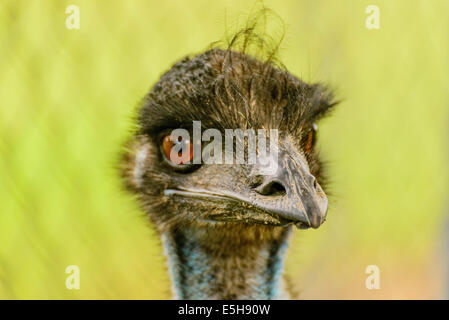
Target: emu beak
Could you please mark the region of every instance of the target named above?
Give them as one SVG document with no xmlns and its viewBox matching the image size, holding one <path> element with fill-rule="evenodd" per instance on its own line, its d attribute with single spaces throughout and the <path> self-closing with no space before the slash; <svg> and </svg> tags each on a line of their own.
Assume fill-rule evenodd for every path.
<svg viewBox="0 0 449 320">
<path fill-rule="evenodd" d="M 253 204 L 257 207 L 275 215 L 289 223 L 294 223 L 299 229 L 306 229 L 310 227 L 317 229 L 325 220 L 327 211 L 328 201 L 326 196 L 323 190 L 309 170 L 307 163 L 302 156 L 292 156 L 284 154 L 279 154 L 279 159 L 277 169 L 270 174 L 266 175 L 255 174 L 263 181 L 254 190 L 257 194 Z"/>
</svg>

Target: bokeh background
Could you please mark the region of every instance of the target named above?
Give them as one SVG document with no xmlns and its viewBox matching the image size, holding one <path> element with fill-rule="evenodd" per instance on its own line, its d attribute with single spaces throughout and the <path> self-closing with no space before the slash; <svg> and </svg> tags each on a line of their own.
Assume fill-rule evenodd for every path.
<svg viewBox="0 0 449 320">
<path fill-rule="evenodd" d="M 113 299 L 170 299 L 169 280 L 159 239 L 132 198 L 123 192 L 114 167 L 121 144 L 130 132 L 130 119 L 140 100 L 163 72 L 186 54 L 200 52 L 248 17 L 254 2 L 237 0 L 97 1 L 2 0 L 0 7 L 0 299 Z M 410 0 L 326 1 L 308 0 L 282 1 L 266 0 L 265 5 L 275 11 L 285 23 L 286 32 L 279 56 L 291 72 L 307 81 L 321 81 L 331 85 L 343 101 L 334 114 L 321 123 L 319 146 L 328 162 L 333 196 L 327 222 L 319 230 L 296 231 L 287 257 L 286 271 L 303 298 L 447 298 L 447 267 L 449 200 L 449 128 L 449 1 Z M 65 286 L 67 265 L 79 265 L 81 274 L 81 290 L 68 290 Z M 367 30 L 365 8 L 372 4 L 380 7 L 380 30 Z M 380 272 L 380 290 L 368 290 L 365 286 L 367 265 L 378 265 Z M 80 8 L 80 30 L 66 29 L 66 7 L 73 4 Z"/>
</svg>

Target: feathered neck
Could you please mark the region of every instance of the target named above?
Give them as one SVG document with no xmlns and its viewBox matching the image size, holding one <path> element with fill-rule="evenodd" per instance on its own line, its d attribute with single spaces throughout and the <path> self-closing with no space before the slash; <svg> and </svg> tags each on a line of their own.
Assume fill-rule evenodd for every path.
<svg viewBox="0 0 449 320">
<path fill-rule="evenodd" d="M 173 289 L 176 299 L 287 299 L 289 298 L 282 280 L 283 262 L 291 227 L 244 226 L 240 225 L 238 227 L 222 229 L 218 228 L 191 226 L 173 229 L 162 234 L 163 243 L 173 284 Z"/>
</svg>

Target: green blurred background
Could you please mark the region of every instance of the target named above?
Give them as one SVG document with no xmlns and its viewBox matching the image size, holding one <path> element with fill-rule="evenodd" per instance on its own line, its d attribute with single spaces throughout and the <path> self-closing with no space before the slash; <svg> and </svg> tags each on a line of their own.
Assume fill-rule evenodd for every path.
<svg viewBox="0 0 449 320">
<path fill-rule="evenodd" d="M 131 127 L 130 118 L 140 100 L 163 72 L 184 55 L 202 51 L 212 42 L 223 38 L 226 27 L 235 27 L 247 18 L 254 1 L 191 1 L 94 1 L 2 0 L 0 7 L 0 298 L 80 299 L 111 298 L 163 299 L 170 297 L 170 285 L 159 240 L 131 197 L 123 192 L 114 167 L 120 147 Z M 287 257 L 286 271 L 304 298 L 445 298 L 445 229 L 449 209 L 448 130 L 449 110 L 449 1 L 381 1 L 270 1 L 264 4 L 275 11 L 286 23 L 286 34 L 279 57 L 291 72 L 308 81 L 322 81 L 336 88 L 338 96 L 344 100 L 333 115 L 321 124 L 319 142 L 323 155 L 328 161 L 333 196 L 327 223 L 317 230 L 296 232 Z M 68 290 L 65 286 L 67 265 L 79 265 L 81 274 L 81 290 Z M 365 288 L 365 267 L 374 264 L 380 268 L 380 291 Z M 65 27 L 66 7 L 72 3 L 80 8 L 80 30 L 70 30 Z M 367 30 L 365 8 L 372 3 L 380 7 L 380 30 Z"/>
</svg>

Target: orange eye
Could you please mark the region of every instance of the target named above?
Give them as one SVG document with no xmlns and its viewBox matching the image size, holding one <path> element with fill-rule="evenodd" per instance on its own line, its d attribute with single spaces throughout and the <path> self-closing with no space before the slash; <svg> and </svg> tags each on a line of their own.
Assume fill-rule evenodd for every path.
<svg viewBox="0 0 449 320">
<path fill-rule="evenodd" d="M 306 144 L 305 149 L 307 152 L 311 152 L 312 150 L 314 137 L 314 133 L 312 130 L 308 135 Z"/>
<path fill-rule="evenodd" d="M 193 158 L 193 145 L 190 140 L 183 140 L 182 137 L 173 137 L 170 135 L 168 135 L 163 138 L 162 145 L 162 149 L 167 160 L 171 161 L 174 165 L 181 165 L 189 163 Z M 171 157 L 172 150 L 176 145 L 178 152 L 177 156 Z"/>
<path fill-rule="evenodd" d="M 307 137 L 305 148 L 306 152 L 311 152 L 314 146 L 316 138 L 316 135 L 318 128 L 316 124 L 313 124 L 313 128 L 309 133 Z"/>
</svg>

